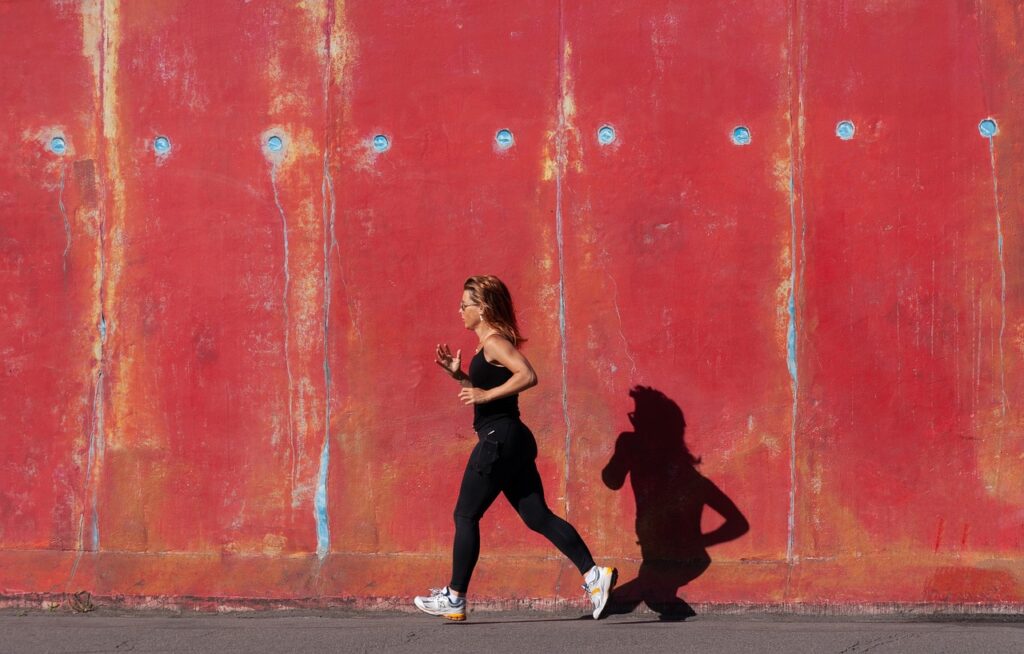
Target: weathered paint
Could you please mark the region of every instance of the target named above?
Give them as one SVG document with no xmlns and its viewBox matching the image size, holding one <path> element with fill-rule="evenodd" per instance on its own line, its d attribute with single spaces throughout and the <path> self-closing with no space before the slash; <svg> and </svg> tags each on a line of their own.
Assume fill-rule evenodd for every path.
<svg viewBox="0 0 1024 654">
<path fill-rule="evenodd" d="M 468 412 L 430 358 L 437 341 L 473 350 L 455 312 L 463 278 L 475 272 L 496 272 L 511 284 L 542 385 L 521 398 L 526 419 L 537 436 L 549 504 L 579 527 L 600 560 L 612 562 L 651 600 L 650 571 L 678 582 L 687 602 L 862 605 L 894 602 L 1020 606 L 1024 603 L 1024 435 L 1022 207 L 1020 14 L 1013 0 L 810 3 L 806 1 L 429 3 L 323 0 L 263 3 L 85 0 L 0 3 L 0 302 L 0 467 L 0 594 L 33 597 L 82 589 L 107 597 L 310 602 L 404 598 L 447 579 L 456 481 L 473 440 Z M 484 553 L 472 593 L 480 600 L 576 601 L 577 572 L 500 501 L 484 522 Z M 697 468 L 652 436 L 666 436 L 674 402 L 685 414 L 685 445 L 703 460 Z M 733 502 L 748 523 L 704 540 Z M 655 410 L 633 399 L 637 385 L 655 388 L 671 401 Z M 686 564 L 641 560 L 642 549 Z"/>
</svg>

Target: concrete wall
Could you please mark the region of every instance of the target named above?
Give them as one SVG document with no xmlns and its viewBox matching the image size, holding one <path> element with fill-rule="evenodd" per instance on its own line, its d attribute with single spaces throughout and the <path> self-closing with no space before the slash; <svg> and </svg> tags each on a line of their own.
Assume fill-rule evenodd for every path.
<svg viewBox="0 0 1024 654">
<path fill-rule="evenodd" d="M 622 568 L 635 601 L 679 592 L 688 602 L 1006 605 L 1024 604 L 1024 235 L 1022 231 L 1024 18 L 1015 0 L 725 1 L 398 1 L 57 0 L 0 2 L 0 593 L 9 598 L 81 590 L 141 602 L 154 597 L 324 602 L 404 597 L 447 582 L 456 484 L 473 441 L 470 412 L 431 360 L 436 342 L 474 349 L 455 312 L 466 275 L 500 274 L 513 290 L 541 384 L 521 398 L 526 421 L 537 434 L 548 502 L 580 529 L 598 558 Z M 479 599 L 577 600 L 578 573 L 500 501 L 483 524 L 484 555 L 471 591 Z M 836 136 L 843 120 L 853 123 L 853 139 Z"/>
</svg>

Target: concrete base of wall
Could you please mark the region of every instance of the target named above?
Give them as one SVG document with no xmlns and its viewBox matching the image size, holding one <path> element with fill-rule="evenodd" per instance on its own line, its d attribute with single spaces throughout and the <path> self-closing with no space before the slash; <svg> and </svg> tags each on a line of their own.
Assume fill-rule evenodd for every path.
<svg viewBox="0 0 1024 654">
<path fill-rule="evenodd" d="M 130 612 L 223 613 L 278 612 L 282 614 L 309 612 L 388 612 L 417 613 L 407 598 L 381 597 L 346 598 L 342 597 L 296 599 L 287 601 L 261 598 L 217 598 L 130 596 L 93 596 L 86 594 L 85 603 L 71 594 L 34 594 L 0 596 L 0 609 L 20 609 L 56 612 L 126 611 Z M 894 617 L 902 619 L 925 618 L 931 621 L 993 618 L 1002 621 L 1006 619 L 1024 620 L 1024 604 L 972 603 L 873 603 L 869 604 L 811 603 L 695 603 L 691 605 L 696 615 L 741 615 Z M 491 613 L 540 611 L 554 613 L 587 613 L 588 607 L 584 600 L 554 600 L 530 599 L 473 601 L 473 612 Z M 637 614 L 658 615 L 655 611 L 642 605 L 633 612 Z"/>
<path fill-rule="evenodd" d="M 416 594 L 446 583 L 450 563 L 443 557 L 410 553 L 383 554 L 332 554 L 320 560 L 315 556 L 243 556 L 231 554 L 78 552 L 74 551 L 0 551 L 0 606 L 35 606 L 66 602 L 69 595 L 86 590 L 97 605 L 131 608 L 166 608 L 180 610 L 239 610 L 304 608 L 403 609 Z M 994 559 L 950 560 L 938 556 L 935 561 L 910 565 L 905 557 L 854 557 L 833 560 L 767 561 L 716 561 L 701 575 L 675 592 L 691 607 L 702 612 L 759 611 L 820 614 L 953 613 L 1024 613 L 1024 591 L 1015 580 L 1024 578 L 1024 562 Z M 577 570 L 559 558 L 522 558 L 483 556 L 471 589 L 476 610 L 565 610 L 584 606 Z M 636 579 L 640 560 L 613 559 L 620 572 L 620 589 Z M 644 606 L 651 593 L 633 583 L 634 605 Z"/>
</svg>

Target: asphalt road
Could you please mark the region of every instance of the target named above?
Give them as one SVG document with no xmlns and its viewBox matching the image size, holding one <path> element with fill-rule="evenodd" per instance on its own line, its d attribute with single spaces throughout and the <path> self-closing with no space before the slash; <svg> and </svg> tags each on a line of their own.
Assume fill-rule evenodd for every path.
<svg viewBox="0 0 1024 654">
<path fill-rule="evenodd" d="M 0 611 L 0 653 L 188 652 L 221 654 L 275 652 L 505 652 L 546 654 L 564 652 L 670 652 L 861 653 L 1024 653 L 1024 616 L 991 616 L 963 618 L 849 618 L 760 615 L 701 615 L 682 622 L 659 622 L 651 615 L 614 616 L 598 622 L 573 615 L 544 613 L 474 613 L 465 624 L 446 623 L 436 618 L 407 613 L 362 613 L 327 611 L 235 613 L 229 614 L 118 612 L 103 609 L 85 614 L 16 610 Z"/>
</svg>

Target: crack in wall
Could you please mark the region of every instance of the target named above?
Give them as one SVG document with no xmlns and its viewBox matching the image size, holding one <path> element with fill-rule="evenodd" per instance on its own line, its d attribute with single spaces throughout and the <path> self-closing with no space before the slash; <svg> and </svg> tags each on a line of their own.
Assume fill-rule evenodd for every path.
<svg viewBox="0 0 1024 654">
<path fill-rule="evenodd" d="M 76 548 L 76 553 L 68 579 L 65 585 L 65 593 L 69 592 L 76 576 L 82 558 L 84 554 L 84 549 L 81 544 L 82 542 L 84 527 L 84 515 L 79 517 L 79 522 L 77 536 L 78 545 Z"/>
<path fill-rule="evenodd" d="M 998 343 L 1000 386 L 1001 416 L 1006 417 L 1008 408 L 1008 399 L 1006 391 L 1004 342 L 1006 325 L 1006 272 L 1004 254 L 1004 238 L 1002 228 L 1001 209 L 999 199 L 998 179 L 994 141 L 994 137 L 988 137 L 988 141 L 993 182 L 994 202 L 997 238 L 997 252 L 1000 274 L 1000 325 Z M 994 478 L 994 490 L 998 494 L 1000 482 L 1005 425 L 1001 425 L 998 430 L 996 449 L 996 468 Z"/>
<path fill-rule="evenodd" d="M 290 363 L 290 317 L 288 297 L 290 286 L 290 259 L 287 218 L 280 201 L 276 178 L 276 165 L 272 165 L 270 172 L 270 177 L 274 200 L 281 220 L 283 240 L 283 266 L 284 282 L 282 294 L 283 306 L 284 359 L 288 386 L 287 394 L 288 416 L 288 434 L 290 446 L 290 483 L 293 496 L 296 490 L 297 464 L 297 446 L 294 425 L 293 376 Z M 294 505 L 295 496 L 292 500 Z"/>
<path fill-rule="evenodd" d="M 94 393 L 92 427 L 89 438 L 87 471 L 95 471 L 90 475 L 95 477 L 91 480 L 90 519 L 90 531 L 93 551 L 98 551 L 100 539 L 98 503 L 98 481 L 99 469 L 94 470 L 94 466 L 98 467 L 105 451 L 105 444 L 103 436 L 104 424 L 104 416 L 103 405 L 105 397 L 104 388 L 104 376 L 102 366 L 97 375 Z M 101 340 L 106 341 L 105 334 Z"/>
<path fill-rule="evenodd" d="M 613 290 L 613 304 L 618 323 L 620 338 L 623 344 L 624 353 L 631 363 L 631 384 L 636 381 L 637 373 L 637 368 L 635 359 L 631 352 L 628 341 L 623 330 L 623 323 L 620 308 L 618 301 L 618 288 L 616 280 L 612 274 L 608 273 L 608 277 L 612 284 Z"/>
<path fill-rule="evenodd" d="M 63 220 L 65 235 L 65 246 L 62 257 L 62 272 L 67 273 L 68 257 L 72 245 L 71 228 L 63 198 L 65 187 L 66 172 L 67 166 L 62 164 L 59 183 L 58 198 L 58 207 Z"/>
<path fill-rule="evenodd" d="M 973 312 L 974 320 L 974 378 L 974 395 L 972 408 L 972 412 L 977 412 L 981 383 L 982 361 L 983 323 L 983 309 L 981 293 L 978 291 L 975 303 L 976 308 Z"/>
<path fill-rule="evenodd" d="M 1006 325 L 1006 272 L 1004 256 L 1004 241 L 999 197 L 998 178 L 994 142 L 993 138 L 988 137 L 993 184 L 997 239 L 997 251 L 999 264 L 1001 285 L 1000 290 L 1001 315 L 998 347 L 1000 366 L 1000 391 L 1002 416 L 1006 415 L 1008 408 L 1008 398 L 1006 392 L 1004 352 L 1004 341 Z"/>
</svg>

